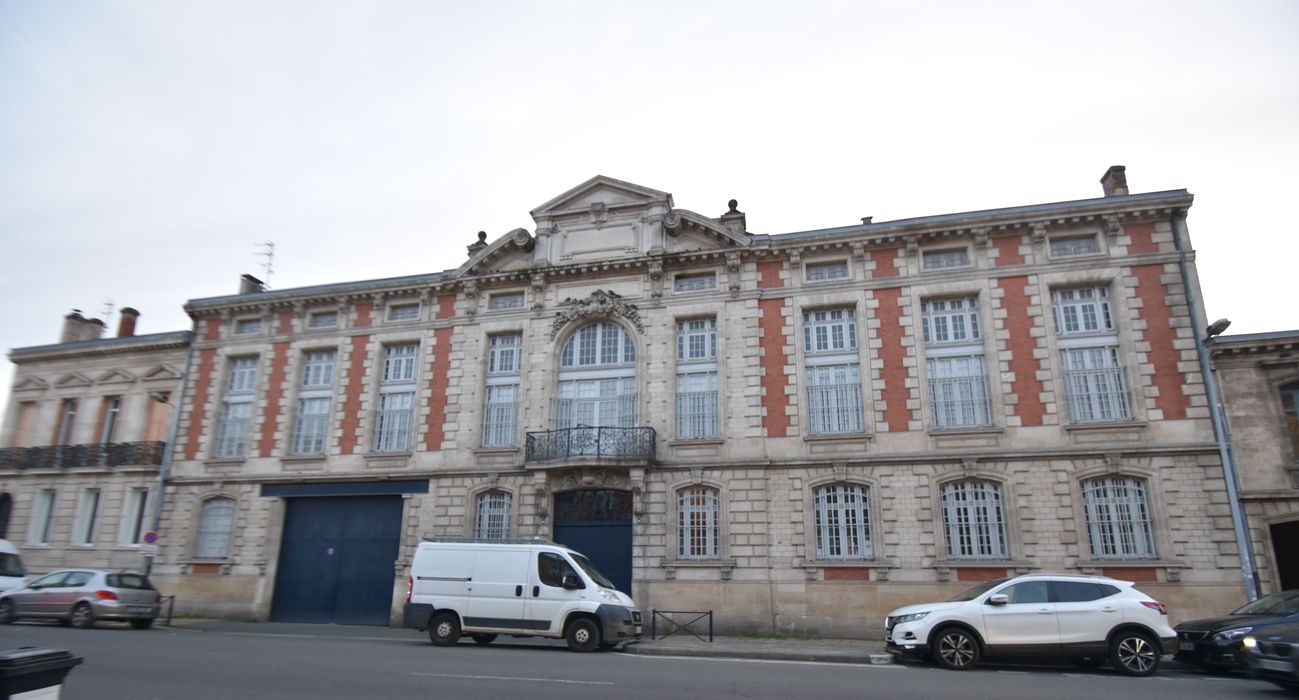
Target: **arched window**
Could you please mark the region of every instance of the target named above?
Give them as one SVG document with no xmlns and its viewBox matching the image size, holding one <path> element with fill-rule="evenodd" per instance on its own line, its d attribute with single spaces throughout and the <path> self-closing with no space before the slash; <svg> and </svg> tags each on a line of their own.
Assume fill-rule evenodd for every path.
<svg viewBox="0 0 1299 700">
<path fill-rule="evenodd" d="M 1082 485 L 1083 502 L 1092 556 L 1096 558 L 1156 558 L 1145 480 L 1129 477 L 1104 477 L 1084 481 Z"/>
<path fill-rule="evenodd" d="M 199 558 L 228 558 L 231 543 L 236 509 L 236 503 L 234 499 L 223 497 L 216 497 L 204 501 L 201 512 L 195 556 Z"/>
<path fill-rule="evenodd" d="M 622 326 L 609 322 L 595 322 L 582 327 L 569 338 L 561 351 L 558 390 L 553 414 L 556 429 L 583 427 L 633 427 L 636 423 L 636 404 L 635 345 Z"/>
<path fill-rule="evenodd" d="M 486 539 L 504 539 L 510 536 L 511 526 L 512 496 L 509 492 L 493 490 L 478 494 L 476 506 L 476 514 L 475 537 Z"/>
<path fill-rule="evenodd" d="M 816 558 L 821 559 L 869 559 L 874 556 L 870 530 L 869 491 L 867 487 L 856 484 L 840 483 L 818 487 L 814 492 L 814 521 L 816 544 Z"/>
<path fill-rule="evenodd" d="M 678 491 L 677 556 L 681 559 L 720 559 L 720 502 L 717 489 L 700 485 L 687 487 Z"/>
<path fill-rule="evenodd" d="M 1006 527 L 1001 486 L 995 482 L 977 479 L 968 479 L 943 484 L 940 494 L 943 513 L 943 521 L 949 555 L 954 558 L 977 559 L 999 559 L 1008 557 Z"/>
</svg>

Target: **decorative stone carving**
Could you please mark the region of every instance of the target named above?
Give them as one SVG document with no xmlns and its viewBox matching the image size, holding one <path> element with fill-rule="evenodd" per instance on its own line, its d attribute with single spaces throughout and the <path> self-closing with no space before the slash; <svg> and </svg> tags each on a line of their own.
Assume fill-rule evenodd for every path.
<svg viewBox="0 0 1299 700">
<path fill-rule="evenodd" d="M 736 252 L 728 252 L 726 255 L 726 265 L 728 276 L 728 289 L 732 297 L 737 297 L 741 289 L 741 278 L 740 276 L 742 264 L 740 255 Z"/>
<path fill-rule="evenodd" d="M 663 293 L 663 264 L 661 259 L 655 259 L 650 261 L 648 269 L 648 273 L 651 283 L 651 297 L 655 299 L 661 298 Z"/>
<path fill-rule="evenodd" d="M 1112 215 L 1104 216 L 1104 229 L 1108 243 L 1111 247 L 1116 245 L 1118 236 L 1122 233 L 1122 227 L 1117 217 Z"/>
<path fill-rule="evenodd" d="M 671 236 L 677 236 L 680 232 L 681 217 L 677 211 L 670 211 L 662 218 L 662 225 L 665 232 Z"/>
<path fill-rule="evenodd" d="M 565 308 L 559 312 L 552 324 L 550 339 L 554 340 L 563 328 L 573 321 L 618 316 L 627 320 L 643 335 L 644 329 L 637 306 L 624 301 L 621 295 L 611 291 L 596 289 L 585 299 L 568 298 L 559 305 Z"/>
<path fill-rule="evenodd" d="M 590 205 L 588 213 L 590 221 L 598 230 L 607 222 L 608 211 L 607 206 L 604 202 L 594 202 Z"/>
<path fill-rule="evenodd" d="M 531 276 L 531 287 L 533 295 L 533 303 L 532 308 L 536 311 L 541 311 L 544 307 L 545 275 L 540 272 L 534 272 Z"/>
<path fill-rule="evenodd" d="M 584 489 L 606 489 L 628 491 L 632 491 L 632 483 L 626 474 L 611 470 L 594 468 L 567 470 L 552 478 L 549 487 L 550 492 L 555 493 Z"/>
</svg>

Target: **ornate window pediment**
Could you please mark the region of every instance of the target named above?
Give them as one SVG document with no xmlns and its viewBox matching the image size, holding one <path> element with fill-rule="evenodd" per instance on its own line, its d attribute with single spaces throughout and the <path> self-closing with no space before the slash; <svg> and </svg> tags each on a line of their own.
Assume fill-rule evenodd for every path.
<svg viewBox="0 0 1299 700">
<path fill-rule="evenodd" d="M 567 299 L 559 305 L 562 309 L 553 321 L 550 336 L 552 341 L 569 323 L 601 318 L 620 317 L 630 322 L 640 333 L 644 333 L 643 325 L 636 305 L 627 302 L 616 292 L 597 289 L 584 299 Z"/>
</svg>

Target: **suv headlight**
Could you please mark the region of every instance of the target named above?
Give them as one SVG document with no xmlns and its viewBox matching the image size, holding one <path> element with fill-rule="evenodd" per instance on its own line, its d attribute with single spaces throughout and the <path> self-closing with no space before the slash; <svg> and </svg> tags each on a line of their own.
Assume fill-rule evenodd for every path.
<svg viewBox="0 0 1299 700">
<path fill-rule="evenodd" d="M 1211 638 L 1215 641 L 1223 642 L 1236 640 L 1241 638 L 1252 631 L 1252 627 L 1241 627 L 1225 630 L 1217 633 Z"/>
<path fill-rule="evenodd" d="M 930 613 L 926 611 L 922 612 L 914 613 L 898 616 L 894 619 L 894 623 L 897 624 L 905 623 L 922 619 Z"/>
</svg>

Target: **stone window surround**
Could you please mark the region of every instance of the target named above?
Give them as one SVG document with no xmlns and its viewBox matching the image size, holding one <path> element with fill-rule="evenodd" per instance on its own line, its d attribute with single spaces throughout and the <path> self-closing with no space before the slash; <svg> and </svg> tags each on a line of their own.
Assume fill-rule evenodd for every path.
<svg viewBox="0 0 1299 700">
<path fill-rule="evenodd" d="M 798 407 L 797 415 L 799 422 L 793 434 L 801 434 L 804 441 L 824 441 L 870 439 L 873 433 L 876 409 L 873 398 L 869 343 L 863 341 L 863 336 L 869 334 L 866 304 L 859 290 L 854 294 L 847 295 L 831 294 L 810 294 L 792 297 L 787 308 L 794 325 L 792 340 L 793 352 L 790 359 L 798 371 L 788 376 L 796 390 L 790 395 L 792 404 Z M 811 408 L 807 394 L 807 353 L 805 347 L 805 315 L 810 312 L 847 307 L 853 311 L 857 335 L 855 348 L 842 354 L 856 352 L 863 414 L 863 428 L 861 432 L 817 434 L 809 432 Z"/>
<path fill-rule="evenodd" d="M 841 475 L 835 474 L 805 480 L 803 485 L 804 511 L 802 520 L 803 532 L 803 549 L 802 566 L 806 568 L 839 567 L 893 567 L 882 556 L 883 542 L 879 501 L 880 485 L 877 479 L 854 475 Z M 869 522 L 867 531 L 872 547 L 872 557 L 823 559 L 817 558 L 815 515 L 814 499 L 817 488 L 843 483 L 867 488 L 867 514 Z"/>
<path fill-rule="evenodd" d="M 712 568 L 721 569 L 722 580 L 728 580 L 737 563 L 729 557 L 730 517 L 729 501 L 726 488 L 720 483 L 706 478 L 692 478 L 677 481 L 667 485 L 668 506 L 666 534 L 666 554 L 660 565 L 668 579 L 675 578 L 675 568 Z M 716 490 L 718 502 L 718 557 L 709 559 L 678 558 L 679 491 L 693 486 L 703 486 Z"/>
<path fill-rule="evenodd" d="M 933 474 L 930 478 L 930 507 L 933 514 L 932 529 L 937 554 L 932 563 L 932 568 L 989 567 L 1005 566 L 1010 567 L 1028 566 L 1026 562 L 1016 558 L 1016 553 L 1023 551 L 1018 507 L 1014 507 L 1016 496 L 1012 475 L 973 463 L 966 463 L 952 469 Z M 965 481 L 970 479 L 987 481 L 999 485 L 1005 530 L 1006 558 L 955 557 L 950 554 L 943 517 L 944 513 L 941 491 L 946 483 Z"/>
</svg>

